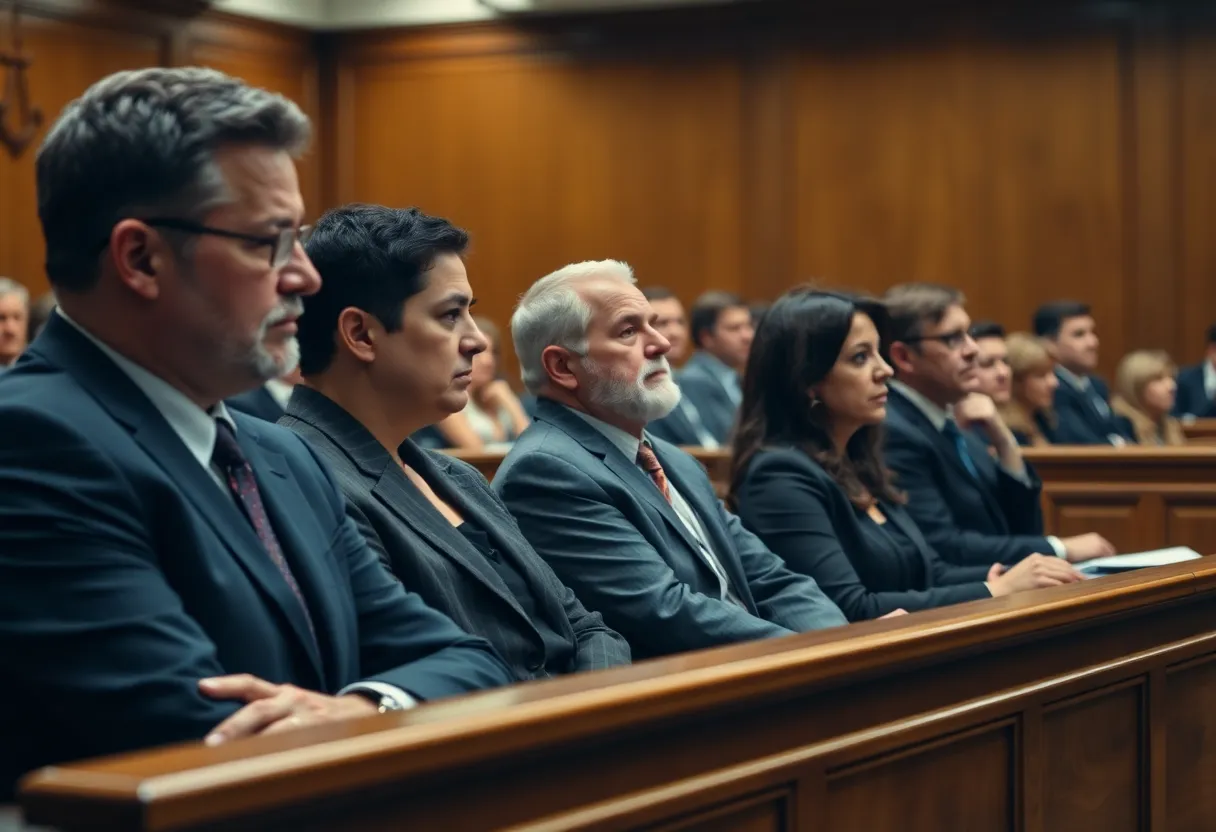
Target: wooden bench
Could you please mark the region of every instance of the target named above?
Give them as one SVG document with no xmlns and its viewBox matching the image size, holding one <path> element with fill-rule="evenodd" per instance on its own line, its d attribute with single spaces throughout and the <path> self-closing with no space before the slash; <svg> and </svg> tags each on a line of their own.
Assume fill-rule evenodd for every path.
<svg viewBox="0 0 1216 832">
<path fill-rule="evenodd" d="M 1183 431 L 1188 441 L 1193 444 L 1216 444 L 1216 419 L 1199 419 L 1192 423 L 1183 425 Z"/>
<path fill-rule="evenodd" d="M 1216 600 L 1216 557 L 1198 561 L 816 633 L 703 652 L 560 680 L 516 686 L 371 719 L 257 738 L 214 749 L 192 745 L 47 769 L 26 778 L 20 799 L 31 820 L 65 830 L 491 830 L 846 830 L 928 832 L 947 830 L 1211 830 L 1216 812 Z"/>
</svg>

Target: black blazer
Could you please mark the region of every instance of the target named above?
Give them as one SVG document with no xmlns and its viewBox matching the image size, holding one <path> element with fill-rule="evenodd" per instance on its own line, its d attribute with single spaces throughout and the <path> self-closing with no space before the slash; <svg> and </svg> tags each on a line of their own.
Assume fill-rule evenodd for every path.
<svg viewBox="0 0 1216 832">
<path fill-rule="evenodd" d="M 463 628 L 489 640 L 520 680 L 628 664 L 631 650 L 622 637 L 604 625 L 600 614 L 588 611 L 528 544 L 515 521 L 476 468 L 442 453 L 422 449 L 407 439 L 398 452 L 442 498 L 489 535 L 496 549 L 524 576 L 549 628 L 566 643 L 561 655 L 546 655 L 546 644 L 492 564 L 434 508 L 368 430 L 338 404 L 313 389 L 297 385 L 281 423 L 307 439 L 329 463 L 347 500 L 348 512 L 374 551 L 409 590 L 420 594 L 425 601 L 453 618 Z"/>
<path fill-rule="evenodd" d="M 909 540 L 917 552 L 914 556 L 891 540 L 889 546 L 879 544 L 883 536 L 864 530 L 863 525 L 873 521 L 859 515 L 843 491 L 819 464 L 802 451 L 789 445 L 761 449 L 749 462 L 736 496 L 738 515 L 745 525 L 794 570 L 810 576 L 851 621 L 874 619 L 899 608 L 914 611 L 993 596 L 983 584 L 989 567 L 948 565 L 933 551 L 902 507 L 883 503 L 881 507 L 889 526 Z"/>
<path fill-rule="evenodd" d="M 269 422 L 276 422 L 283 414 L 284 410 L 266 387 L 262 385 L 252 390 L 230 398 L 225 402 L 228 407 Z"/>
<path fill-rule="evenodd" d="M 485 640 L 469 635 L 391 578 L 345 515 L 343 498 L 326 467 L 298 436 L 272 424 L 235 412 L 238 442 L 254 473 L 270 520 L 307 605 L 317 640 L 311 638 L 303 609 L 231 495 L 210 475 L 135 383 L 85 336 L 55 314 L 17 367 L 0 377 L 0 668 L 0 799 L 19 774 L 42 765 L 201 738 L 240 707 L 240 702 L 210 700 L 197 687 L 201 678 L 241 673 L 333 694 L 354 682 L 378 679 L 426 700 L 509 683 L 513 678 Z"/>
<path fill-rule="evenodd" d="M 1177 386 L 1176 399 L 1173 414 L 1177 417 L 1192 416 L 1196 418 L 1216 418 L 1216 402 L 1207 395 L 1204 385 L 1204 362 L 1201 363 L 1184 368 L 1179 372 L 1176 380 Z"/>
<path fill-rule="evenodd" d="M 1097 376 L 1090 376 L 1091 389 L 1089 393 L 1080 392 L 1064 375 L 1057 374 L 1060 380 L 1054 396 L 1054 407 L 1057 417 L 1056 443 L 1079 445 L 1091 444 L 1106 445 L 1112 444 L 1111 436 L 1120 436 L 1132 444 L 1137 441 L 1130 421 L 1114 412 L 1110 407 L 1109 391 L 1105 383 Z M 1104 411 L 1096 402 L 1097 398 L 1106 404 Z"/>
<path fill-rule="evenodd" d="M 897 486 L 908 494 L 907 512 L 932 548 L 950 564 L 990 567 L 995 561 L 1012 565 L 1030 553 L 1051 554 L 1054 550 L 1044 536 L 1040 500 L 1041 482 L 1027 465 L 1028 485 L 1003 470 L 989 453 L 985 445 L 970 432 L 964 432 L 971 458 L 980 474 L 979 482 L 967 471 L 952 441 L 941 433 L 912 401 L 893 388 L 889 394 L 886 423 L 885 460 L 897 476 Z"/>
</svg>

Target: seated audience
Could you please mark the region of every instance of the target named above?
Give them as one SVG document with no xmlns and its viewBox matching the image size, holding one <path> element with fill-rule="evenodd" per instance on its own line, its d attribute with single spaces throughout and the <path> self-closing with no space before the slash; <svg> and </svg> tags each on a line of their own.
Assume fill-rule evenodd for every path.
<svg viewBox="0 0 1216 832">
<path fill-rule="evenodd" d="M 688 396 L 682 394 L 676 406 L 668 416 L 650 422 L 647 429 L 652 435 L 677 445 L 719 448 L 719 443 L 716 437 L 706 426 L 695 405 Z M 661 287 L 648 287 L 641 290 L 656 314 L 655 328 L 669 341 L 668 361 L 679 365 L 688 357 L 689 340 L 689 329 L 682 304 L 668 289 Z"/>
<path fill-rule="evenodd" d="M 1006 340 L 1008 359 L 1012 375 L 1011 396 L 1006 404 L 998 406 L 999 413 L 1021 446 L 1041 446 L 1055 443 L 1057 424 L 1054 408 L 1054 394 L 1059 382 L 1050 346 L 1042 339 L 1026 333 L 1011 333 Z"/>
<path fill-rule="evenodd" d="M 21 774 L 43 765 L 187 740 L 221 741 L 360 717 L 511 681 L 511 675 L 486 641 L 466 634 L 391 577 L 345 515 L 342 495 L 312 449 L 286 429 L 227 410 L 223 400 L 290 371 L 296 363 L 300 299 L 316 291 L 320 280 L 300 245 L 304 208 L 292 156 L 305 150 L 311 125 L 294 103 L 214 71 L 196 68 L 152 68 L 109 75 L 68 106 L 45 139 L 36 159 L 36 187 L 50 279 L 61 306 L 23 360 L 0 378 L 0 660 L 5 675 L 0 701 L 0 802 Z"/>
<path fill-rule="evenodd" d="M 629 663 L 629 646 L 594 613 L 586 610 L 526 541 L 515 522 L 476 468 L 441 453 L 423 450 L 406 437 L 424 426 L 439 421 L 466 406 L 478 358 L 488 343 L 469 311 L 474 299 L 462 259 L 468 234 L 445 220 L 410 210 L 353 204 L 324 214 L 305 248 L 322 278 L 321 290 L 305 299 L 300 325 L 301 367 L 306 381 L 292 394 L 283 423 L 309 442 L 330 465 L 347 502 L 347 511 L 373 550 L 404 585 L 470 632 L 488 639 L 520 681 Z"/>
<path fill-rule="evenodd" d="M 25 286 L 10 278 L 0 276 L 0 372 L 13 364 L 25 349 L 28 342 L 29 291 Z"/>
<path fill-rule="evenodd" d="M 1050 341 L 1057 364 L 1056 371 L 1060 381 L 1054 395 L 1054 407 L 1058 421 L 1057 440 L 1058 444 L 1104 444 L 1121 445 L 1135 438 L 1129 422 L 1111 410 L 1108 388 L 1102 380 L 1093 374 L 1097 367 L 1099 342 L 1095 322 L 1088 305 L 1072 301 L 1057 301 L 1040 306 L 1034 315 L 1033 328 L 1036 335 Z"/>
<path fill-rule="evenodd" d="M 1203 361 L 1182 369 L 1177 377 L 1177 390 L 1173 415 L 1186 422 L 1199 418 L 1216 418 L 1216 324 L 1208 330 L 1206 353 Z"/>
<path fill-rule="evenodd" d="M 32 343 L 45 326 L 56 306 L 56 302 L 53 292 L 47 292 L 31 303 L 27 328 L 28 334 L 28 342 Z"/>
<path fill-rule="evenodd" d="M 301 379 L 298 371 L 294 371 L 280 378 L 271 379 L 254 389 L 230 398 L 224 402 L 228 408 L 271 422 L 276 422 L 283 414 L 294 387 Z"/>
<path fill-rule="evenodd" d="M 976 373 L 977 386 L 976 391 L 988 396 L 999 407 L 1009 402 L 1011 393 L 1011 373 L 1009 364 L 1005 329 L 999 324 L 988 320 L 972 323 L 970 333 L 977 346 Z"/>
<path fill-rule="evenodd" d="M 709 432 L 719 444 L 726 443 L 734 426 L 738 407 L 741 401 L 740 376 L 745 366 L 754 329 L 749 308 L 738 296 L 723 291 L 711 291 L 704 294 L 693 304 L 690 317 L 692 342 L 696 349 L 677 379 L 682 395 L 692 402 Z"/>
<path fill-rule="evenodd" d="M 885 455 L 897 476 L 896 484 L 908 494 L 907 510 L 933 549 L 947 562 L 960 565 L 1014 564 L 1031 553 L 1054 554 L 1075 562 L 1114 553 L 1110 543 L 1094 533 L 1061 540 L 1044 536 L 1040 502 L 1041 483 L 1023 461 L 1018 444 L 989 397 L 975 391 L 977 348 L 969 333 L 970 323 L 960 291 L 922 282 L 893 287 L 885 296 L 890 322 L 886 349 L 894 372 L 887 409 Z"/>
<path fill-rule="evenodd" d="M 1182 445 L 1186 442 L 1179 420 L 1171 415 L 1175 402 L 1176 385 L 1175 378 L 1177 370 L 1166 352 L 1154 350 L 1140 350 L 1128 354 L 1121 361 L 1116 373 L 1116 388 L 1118 393 L 1112 402 L 1113 410 L 1131 422 L 1137 443 L 1144 445 Z"/>
<path fill-rule="evenodd" d="M 507 381 L 498 375 L 498 364 L 500 357 L 500 334 L 498 328 L 489 320 L 479 317 L 474 320 L 490 346 L 474 355 L 467 391 L 467 403 L 463 410 L 448 416 L 436 426 L 446 440 L 446 447 L 474 450 L 489 447 L 506 448 L 532 421 Z"/>
<path fill-rule="evenodd" d="M 721 505 L 703 467 L 675 446 L 646 434 L 646 424 L 669 413 L 680 396 L 665 356 L 670 344 L 654 327 L 657 315 L 637 288 L 629 266 L 612 260 L 569 265 L 538 281 L 523 295 L 510 325 L 526 388 L 538 396 L 538 417 L 505 457 L 493 484 L 533 546 L 581 600 L 628 640 L 637 659 L 846 624 L 846 619 L 810 578 L 792 572 Z"/>
<path fill-rule="evenodd" d="M 810 575 L 851 621 L 874 618 L 898 609 L 913 611 L 1079 580 L 1079 575 L 1065 560 L 1031 554 L 1007 571 L 1003 565 L 961 566 L 944 563 L 927 543 L 902 506 L 905 496 L 894 487 L 881 455 L 881 425 L 885 415 L 891 369 L 880 355 L 880 333 L 886 324 L 886 311 L 877 302 L 799 288 L 782 297 L 770 308 L 754 339 L 743 386 L 743 402 L 734 444 L 731 496 L 742 522 L 793 570 Z"/>
</svg>

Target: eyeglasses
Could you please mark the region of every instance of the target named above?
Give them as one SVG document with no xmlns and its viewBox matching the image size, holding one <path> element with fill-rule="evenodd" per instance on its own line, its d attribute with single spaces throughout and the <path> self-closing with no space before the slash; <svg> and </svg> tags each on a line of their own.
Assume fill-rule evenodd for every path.
<svg viewBox="0 0 1216 832">
<path fill-rule="evenodd" d="M 177 218 L 147 218 L 139 220 L 150 226 L 199 235 L 207 235 L 246 241 L 269 247 L 271 251 L 269 260 L 271 268 L 280 268 L 290 261 L 297 241 L 302 245 L 308 241 L 313 231 L 314 226 L 302 226 L 298 228 L 284 228 L 271 235 L 255 235 L 216 228 Z M 103 250 L 109 243 L 108 238 L 100 245 Z"/>
<path fill-rule="evenodd" d="M 961 329 L 937 335 L 927 335 L 917 336 L 901 339 L 905 343 L 916 343 L 928 341 L 935 341 L 940 343 L 950 350 L 957 350 L 961 348 L 969 341 L 973 340 L 967 330 Z"/>
</svg>

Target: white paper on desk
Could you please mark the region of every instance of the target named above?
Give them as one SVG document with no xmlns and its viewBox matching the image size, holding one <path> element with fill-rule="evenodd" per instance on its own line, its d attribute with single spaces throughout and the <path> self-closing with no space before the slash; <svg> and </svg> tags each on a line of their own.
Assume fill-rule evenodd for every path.
<svg viewBox="0 0 1216 832">
<path fill-rule="evenodd" d="M 1138 553 L 1132 553 L 1094 559 L 1079 564 L 1079 570 L 1084 571 L 1119 571 L 1173 564 L 1201 558 L 1200 554 L 1188 547 L 1171 547 Z"/>
</svg>

